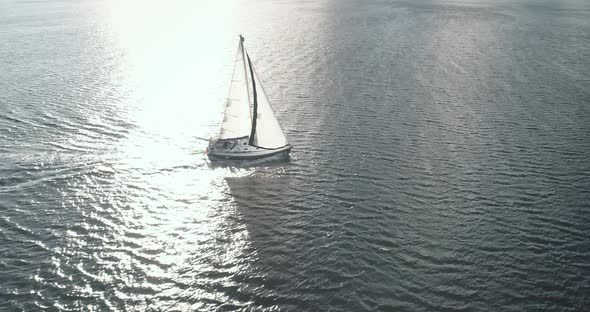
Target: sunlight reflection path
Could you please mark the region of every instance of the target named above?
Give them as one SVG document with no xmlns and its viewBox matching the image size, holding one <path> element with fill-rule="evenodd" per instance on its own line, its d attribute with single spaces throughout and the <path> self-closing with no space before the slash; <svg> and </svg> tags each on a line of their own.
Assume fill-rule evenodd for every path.
<svg viewBox="0 0 590 312">
<path fill-rule="evenodd" d="M 224 289 L 233 285 L 231 274 L 247 263 L 235 263 L 248 243 L 248 233 L 244 225 L 235 220 L 235 205 L 228 194 L 225 178 L 250 174 L 248 169 L 210 168 L 201 152 L 206 144 L 206 140 L 216 129 L 231 72 L 231 55 L 234 49 L 232 22 L 235 9 L 233 2 L 155 1 L 149 3 L 138 1 L 110 1 L 106 12 L 109 35 L 117 42 L 119 50 L 112 53 L 119 58 L 119 73 L 112 76 L 122 98 L 116 101 L 120 109 L 110 118 L 121 118 L 133 128 L 121 139 L 113 143 L 108 156 L 103 157 L 100 169 L 92 172 L 75 186 L 76 194 L 66 194 L 66 205 L 80 210 L 86 224 L 78 231 L 69 231 L 67 248 L 62 253 L 76 254 L 82 250 L 92 250 L 93 254 L 79 258 L 70 263 L 59 260 L 54 264 L 58 273 L 63 266 L 73 266 L 89 280 L 107 284 L 106 290 L 94 290 L 94 295 L 114 297 L 125 306 L 132 302 L 138 308 L 155 307 L 181 309 L 197 309 L 201 306 L 186 306 L 194 296 L 210 300 L 224 300 Z M 79 198 L 92 198 L 103 205 L 86 210 Z M 77 287 L 78 294 L 93 294 L 92 282 Z"/>
</svg>

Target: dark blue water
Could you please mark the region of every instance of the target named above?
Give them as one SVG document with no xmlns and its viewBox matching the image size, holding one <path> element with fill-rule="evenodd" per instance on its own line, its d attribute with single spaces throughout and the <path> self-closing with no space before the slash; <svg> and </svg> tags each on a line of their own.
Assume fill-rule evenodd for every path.
<svg viewBox="0 0 590 312">
<path fill-rule="evenodd" d="M 216 4 L 188 1 L 4 1 L 0 3 L 0 310 L 128 311 L 540 311 L 584 311 L 590 308 L 590 6 L 584 0 L 456 1 L 222 1 Z M 202 153 L 210 136 L 217 134 L 239 32 L 246 36 L 246 45 L 293 148 L 289 163 L 257 163 L 237 166 L 210 164 Z"/>
</svg>

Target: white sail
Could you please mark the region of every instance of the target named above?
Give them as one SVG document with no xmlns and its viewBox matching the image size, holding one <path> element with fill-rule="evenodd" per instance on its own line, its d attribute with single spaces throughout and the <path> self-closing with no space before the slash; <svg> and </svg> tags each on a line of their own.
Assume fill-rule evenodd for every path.
<svg viewBox="0 0 590 312">
<path fill-rule="evenodd" d="M 219 139 L 225 139 L 242 137 L 250 135 L 251 127 L 251 115 L 248 88 L 248 81 L 246 77 L 244 52 L 242 40 L 240 40 L 234 63 L 234 68 L 228 96 L 226 100 L 226 104 L 223 121 L 219 135 Z"/>
<path fill-rule="evenodd" d="M 254 78 L 257 91 L 257 116 L 252 118 L 256 118 L 256 127 L 255 132 L 254 145 L 266 148 L 277 148 L 282 147 L 288 144 L 287 138 L 283 132 L 281 127 L 271 106 L 265 91 L 253 66 L 250 64 L 254 73 Z"/>
</svg>

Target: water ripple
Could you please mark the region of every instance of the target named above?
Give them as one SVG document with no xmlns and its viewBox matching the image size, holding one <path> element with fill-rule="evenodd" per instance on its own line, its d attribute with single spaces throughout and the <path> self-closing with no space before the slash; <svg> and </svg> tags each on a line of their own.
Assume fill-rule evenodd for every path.
<svg viewBox="0 0 590 312">
<path fill-rule="evenodd" d="M 481 311 L 557 310 L 582 312 L 588 305 L 590 242 L 588 231 L 590 126 L 588 61 L 584 54 L 590 24 L 585 7 L 575 0 L 552 3 L 465 3 L 366 2 L 351 1 L 283 2 L 262 1 L 254 7 L 238 3 L 221 6 L 179 2 L 165 7 L 156 3 L 139 9 L 131 3 L 88 1 L 82 3 L 10 2 L 1 11 L 0 60 L 4 65 L 0 81 L 0 280 L 0 310 L 226 311 L 245 310 L 314 311 L 332 310 Z M 294 149 L 289 162 L 210 163 L 202 153 L 218 126 L 235 43 L 229 40 L 237 29 L 243 33 L 269 96 Z"/>
</svg>

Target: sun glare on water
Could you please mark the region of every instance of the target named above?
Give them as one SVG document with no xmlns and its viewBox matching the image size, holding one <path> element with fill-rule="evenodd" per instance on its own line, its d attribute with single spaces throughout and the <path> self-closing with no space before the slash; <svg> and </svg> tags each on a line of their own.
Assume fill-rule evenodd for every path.
<svg viewBox="0 0 590 312">
<path fill-rule="evenodd" d="M 108 172 L 113 190 L 103 200 L 111 202 L 123 224 L 114 224 L 113 229 L 122 244 L 132 244 L 147 252 L 144 258 L 156 258 L 157 262 L 173 268 L 164 271 L 161 266 L 147 264 L 126 254 L 121 254 L 120 269 L 131 272 L 139 270 L 150 276 L 174 278 L 190 278 L 182 283 L 194 283 L 190 276 L 179 277 L 173 273 L 187 266 L 193 268 L 195 260 L 203 265 L 216 261 L 195 259 L 195 254 L 207 255 L 226 220 L 218 214 L 231 213 L 232 202 L 224 200 L 227 190 L 224 177 L 244 174 L 246 171 L 208 168 L 202 153 L 208 138 L 217 132 L 233 64 L 231 62 L 238 36 L 234 29 L 235 3 L 230 1 L 110 1 L 104 8 L 106 35 L 115 48 L 111 53 L 118 63 L 118 73 L 112 73 L 112 85 L 117 86 L 119 118 L 129 125 L 129 132 L 113 148 L 116 160 Z M 237 242 L 222 257 L 231 258 L 231 253 L 239 252 L 241 243 Z M 216 257 L 215 253 L 206 257 Z"/>
<path fill-rule="evenodd" d="M 212 115 L 220 112 L 222 100 L 219 95 L 226 93 L 228 78 L 230 71 L 231 50 L 227 45 L 234 36 L 232 22 L 235 9 L 230 1 L 219 1 L 211 2 L 175 0 L 177 1 L 110 1 L 110 23 L 123 53 L 129 81 L 134 87 L 134 98 L 141 102 L 140 107 L 135 117 L 139 119 L 139 124 L 161 134 L 191 124 L 193 129 L 210 121 Z"/>
</svg>

